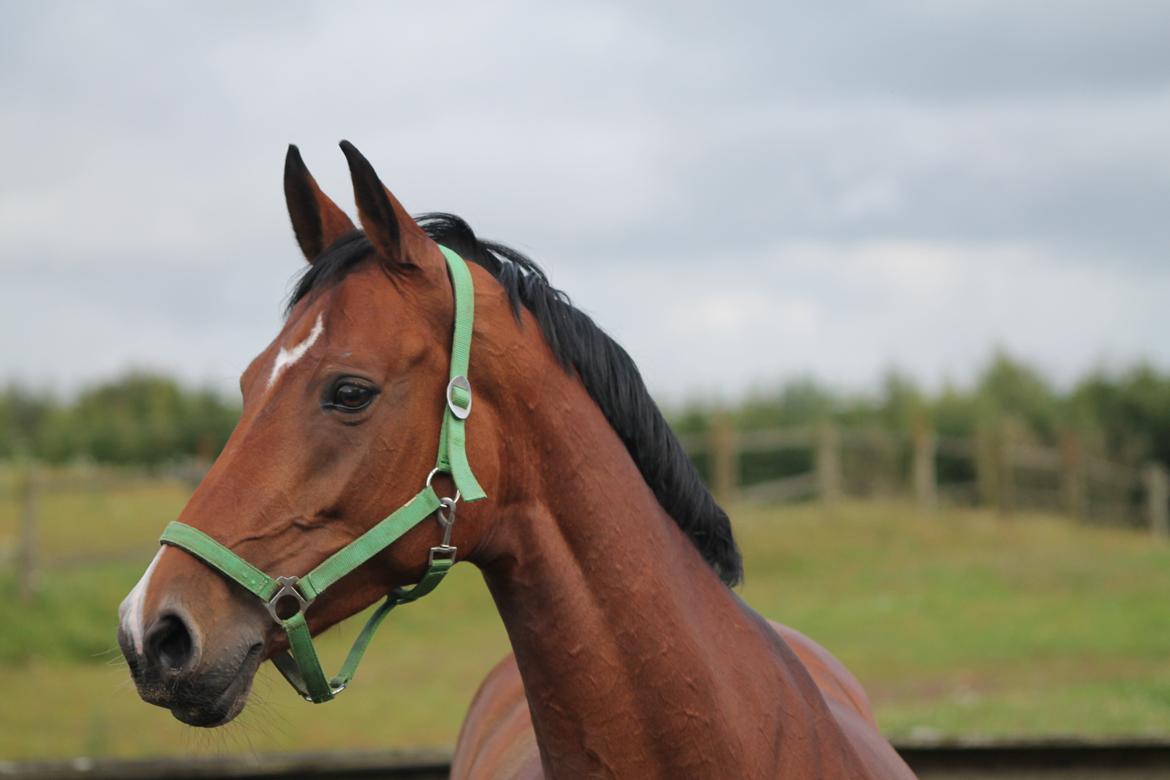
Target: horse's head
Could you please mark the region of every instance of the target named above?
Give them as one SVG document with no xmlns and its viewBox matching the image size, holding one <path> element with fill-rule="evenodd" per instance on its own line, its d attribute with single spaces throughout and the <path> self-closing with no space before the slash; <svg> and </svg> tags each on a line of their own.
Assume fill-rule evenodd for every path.
<svg viewBox="0 0 1170 780">
<path fill-rule="evenodd" d="M 310 264 L 282 331 L 242 374 L 243 414 L 224 449 L 178 519 L 213 538 L 262 571 L 275 575 L 302 575 L 362 534 L 420 490 L 435 462 L 451 355 L 453 293 L 442 253 L 383 186 L 368 162 L 345 142 L 363 234 L 318 187 L 292 146 L 286 161 L 284 189 L 296 238 Z M 143 699 L 170 709 L 182 722 L 207 726 L 225 723 L 242 709 L 259 663 L 285 648 L 286 638 L 261 601 L 183 549 L 165 545 L 120 608 L 119 642 Z M 441 533 L 438 523 L 424 522 L 323 593 L 305 614 L 313 632 L 320 631 L 367 606 L 394 588 L 418 580 Z M 475 512 L 461 513 L 455 537 L 462 554 L 475 548 L 484 530 Z M 477 394 L 472 441 L 486 442 L 494 425 L 489 395 Z M 493 452 L 482 445 L 470 451 L 479 476 L 489 485 L 497 464 Z M 445 484 L 439 494 L 455 492 Z"/>
</svg>

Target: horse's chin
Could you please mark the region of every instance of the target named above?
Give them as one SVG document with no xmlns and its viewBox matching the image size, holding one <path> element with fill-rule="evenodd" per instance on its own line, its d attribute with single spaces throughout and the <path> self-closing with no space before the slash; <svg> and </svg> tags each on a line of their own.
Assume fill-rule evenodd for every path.
<svg viewBox="0 0 1170 780">
<path fill-rule="evenodd" d="M 229 675 L 217 674 L 206 675 L 199 688 L 184 686 L 186 690 L 160 706 L 168 708 L 176 719 L 187 725 L 204 728 L 213 728 L 227 724 L 243 711 L 248 699 L 255 676 L 262 658 L 261 646 L 257 645 L 250 650 L 234 673 Z M 216 683 L 225 678 L 227 684 L 217 688 Z"/>
<path fill-rule="evenodd" d="M 193 705 L 177 704 L 170 708 L 172 715 L 181 722 L 194 727 L 213 728 L 227 724 L 243 711 L 250 692 L 252 677 L 246 677 L 232 682 L 215 701 L 207 704 L 201 702 Z"/>
</svg>

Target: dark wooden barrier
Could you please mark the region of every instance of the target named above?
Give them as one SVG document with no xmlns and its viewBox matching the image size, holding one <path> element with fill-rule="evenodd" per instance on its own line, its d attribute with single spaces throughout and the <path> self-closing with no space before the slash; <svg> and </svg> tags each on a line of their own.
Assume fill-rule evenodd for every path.
<svg viewBox="0 0 1170 780">
<path fill-rule="evenodd" d="M 236 780 L 437 780 L 448 777 L 451 752 L 443 750 L 411 750 L 407 751 L 359 751 L 334 753 L 124 760 L 79 758 L 60 762 L 0 762 L 0 778 L 18 780 L 147 780 L 155 778 L 170 780 L 193 780 L 209 778 L 229 778 Z"/>
<path fill-rule="evenodd" d="M 62 762 L 13 763 L 0 761 L 0 777 L 15 780 L 121 780 L 227 778 L 238 780 L 432 780 L 448 777 L 450 752 L 436 751 L 361 752 L 183 759 L 134 760 L 78 759 Z M 1089 741 L 1085 740 L 1007 741 L 978 741 L 902 742 L 895 746 L 922 780 L 997 778 L 1001 780 L 1035 780 L 1040 778 L 1149 780 L 1170 777 L 1170 740 Z"/>
<path fill-rule="evenodd" d="M 1001 780 L 1089 780 L 1093 778 L 1108 780 L 1152 780 L 1156 778 L 1170 778 L 1170 740 L 1102 740 L 1054 739 L 1024 741 L 1002 740 L 987 741 L 969 740 L 897 744 L 898 751 L 922 780 L 948 780 L 990 778 Z"/>
</svg>

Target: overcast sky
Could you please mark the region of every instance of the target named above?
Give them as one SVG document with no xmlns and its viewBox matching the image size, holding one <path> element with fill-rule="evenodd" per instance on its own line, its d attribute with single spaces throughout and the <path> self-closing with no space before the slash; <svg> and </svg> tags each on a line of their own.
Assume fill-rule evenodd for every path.
<svg viewBox="0 0 1170 780">
<path fill-rule="evenodd" d="M 285 145 L 295 141 L 324 189 L 352 213 L 351 187 L 337 140 L 352 139 L 410 211 L 454 210 L 482 235 L 511 243 L 540 260 L 556 283 L 628 348 L 662 398 L 731 397 L 796 375 L 813 375 L 838 386 L 864 389 L 895 365 L 929 385 L 968 380 L 999 344 L 1064 383 L 1092 367 L 1170 360 L 1170 4 L 1160 1 L 789 3 L 396 3 L 321 2 L 77 3 L 1 1 L 0 48 L 0 381 L 50 382 L 65 392 L 132 367 L 159 369 L 225 388 L 276 333 L 289 282 L 303 263 L 289 229 L 280 185 Z"/>
</svg>

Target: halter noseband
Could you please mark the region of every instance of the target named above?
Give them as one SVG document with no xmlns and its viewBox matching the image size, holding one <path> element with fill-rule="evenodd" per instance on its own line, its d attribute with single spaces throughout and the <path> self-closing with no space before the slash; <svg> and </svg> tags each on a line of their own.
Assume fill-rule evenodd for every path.
<svg viewBox="0 0 1170 780">
<path fill-rule="evenodd" d="M 467 376 L 474 317 L 474 284 L 464 259 L 446 247 L 440 246 L 448 267 L 454 293 L 454 329 L 449 376 L 436 465 L 425 480 L 425 486 L 403 506 L 303 576 L 271 577 L 202 531 L 178 521 L 169 523 L 159 541 L 187 551 L 264 601 L 271 616 L 287 633 L 290 650 L 282 651 L 271 659 L 283 676 L 307 700 L 318 704 L 332 699 L 348 685 L 377 628 L 393 607 L 426 596 L 441 582 L 455 561 L 457 548 L 449 543 L 458 500 L 475 501 L 487 497 L 471 470 L 466 454 L 465 421 L 471 412 L 472 396 Z M 440 544 L 430 549 L 427 568 L 420 581 L 412 587 L 395 589 L 368 619 L 337 675 L 327 680 L 317 655 L 305 617 L 306 608 L 325 590 L 372 558 L 434 513 L 444 533 Z M 456 497 L 439 497 L 431 483 L 436 473 L 449 474 L 456 485 Z M 297 610 L 290 617 L 280 617 L 290 608 Z"/>
</svg>

